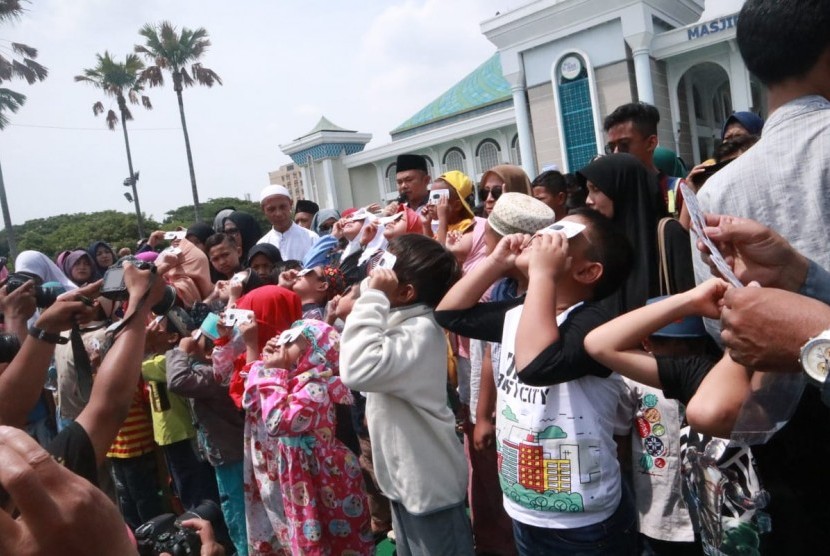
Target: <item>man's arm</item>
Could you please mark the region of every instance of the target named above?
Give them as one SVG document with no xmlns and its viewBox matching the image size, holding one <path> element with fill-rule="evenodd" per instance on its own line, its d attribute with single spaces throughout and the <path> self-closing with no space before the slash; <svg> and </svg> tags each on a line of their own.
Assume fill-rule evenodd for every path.
<svg viewBox="0 0 830 556">
<path fill-rule="evenodd" d="M 151 307 L 161 299 L 164 293 L 165 283 L 150 270 L 140 270 L 130 264 L 125 264 L 124 280 L 129 293 L 128 314 L 124 316 L 122 327 L 115 337 L 99 368 L 87 406 L 81 412 L 76 421 L 86 432 L 96 455 L 97 464 L 102 463 L 108 450 L 127 415 L 140 374 L 145 345 L 145 325 Z"/>
<path fill-rule="evenodd" d="M 43 387 L 47 370 L 53 355 L 55 344 L 45 339 L 37 339 L 27 333 L 19 352 L 0 377 L 0 416 L 0 424 L 21 427 L 25 425 L 26 417 L 37 401 Z M 95 318 L 98 312 L 98 303 L 89 303 L 89 298 L 96 296 L 101 283 L 100 281 L 62 295 L 51 307 L 43 311 L 35 324 L 36 328 L 53 337 L 72 327 L 73 322 L 86 322 Z"/>
</svg>

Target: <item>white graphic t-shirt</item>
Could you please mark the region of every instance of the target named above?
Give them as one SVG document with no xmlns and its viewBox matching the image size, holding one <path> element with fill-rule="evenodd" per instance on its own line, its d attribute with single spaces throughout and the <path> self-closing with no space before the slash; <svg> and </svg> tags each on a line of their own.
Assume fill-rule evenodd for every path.
<svg viewBox="0 0 830 556">
<path fill-rule="evenodd" d="M 500 483 L 504 494 L 504 506 L 510 517 L 526 524 L 548 528 L 575 528 L 599 523 L 612 515 L 619 505 L 621 496 L 621 479 L 613 437 L 616 412 L 623 386 L 622 380 L 616 373 L 606 378 L 590 376 L 547 387 L 527 386 L 518 380 L 514 358 L 516 333 L 522 309 L 521 305 L 506 313 L 497 382 L 496 432 Z M 557 324 L 561 326 L 578 304 L 558 315 Z"/>
</svg>

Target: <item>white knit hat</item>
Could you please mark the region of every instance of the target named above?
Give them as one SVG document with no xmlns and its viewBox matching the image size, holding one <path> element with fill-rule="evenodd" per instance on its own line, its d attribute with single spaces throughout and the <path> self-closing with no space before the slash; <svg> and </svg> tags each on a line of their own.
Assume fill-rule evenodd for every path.
<svg viewBox="0 0 830 556">
<path fill-rule="evenodd" d="M 542 202 L 524 193 L 509 192 L 501 194 L 488 218 L 488 223 L 491 229 L 502 236 L 518 233 L 533 234 L 555 222 L 555 214 L 553 210 Z"/>
<path fill-rule="evenodd" d="M 267 198 L 272 196 L 281 195 L 290 198 L 290 193 L 287 188 L 281 185 L 269 185 L 262 190 L 260 194 L 260 202 L 262 202 Z"/>
</svg>

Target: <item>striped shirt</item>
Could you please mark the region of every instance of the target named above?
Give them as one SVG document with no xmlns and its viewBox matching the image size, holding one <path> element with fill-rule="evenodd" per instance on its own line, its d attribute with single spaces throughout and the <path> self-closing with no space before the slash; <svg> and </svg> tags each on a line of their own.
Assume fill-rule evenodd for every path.
<svg viewBox="0 0 830 556">
<path fill-rule="evenodd" d="M 136 389 L 128 415 L 106 456 L 112 458 L 134 458 L 152 452 L 155 448 L 152 422 L 144 391 L 144 383 L 142 380 Z"/>
</svg>

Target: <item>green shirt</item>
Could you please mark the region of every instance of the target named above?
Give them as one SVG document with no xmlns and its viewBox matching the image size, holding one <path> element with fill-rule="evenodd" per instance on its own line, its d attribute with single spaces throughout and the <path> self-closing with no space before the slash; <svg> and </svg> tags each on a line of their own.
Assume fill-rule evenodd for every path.
<svg viewBox="0 0 830 556">
<path fill-rule="evenodd" d="M 158 445 L 163 446 L 195 437 L 195 432 L 188 402 L 184 398 L 167 391 L 166 374 L 166 361 L 164 355 L 158 355 L 145 360 L 142 364 L 142 375 L 149 387 L 149 394 L 155 440 Z"/>
</svg>

